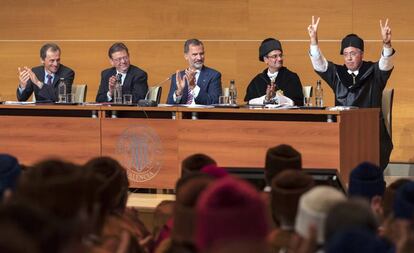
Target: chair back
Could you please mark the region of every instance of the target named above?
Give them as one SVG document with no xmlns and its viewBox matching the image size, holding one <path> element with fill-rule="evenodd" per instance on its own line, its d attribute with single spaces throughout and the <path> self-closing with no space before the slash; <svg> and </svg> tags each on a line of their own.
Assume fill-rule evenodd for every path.
<svg viewBox="0 0 414 253">
<path fill-rule="evenodd" d="M 87 85 L 85 84 L 79 84 L 77 85 L 73 84 L 72 87 L 72 93 L 74 96 L 74 102 L 78 103 L 82 103 L 86 101 L 87 89 Z"/>
<path fill-rule="evenodd" d="M 393 104 L 394 90 L 393 88 L 391 89 L 385 89 L 383 90 L 382 99 L 382 107 L 381 107 L 385 123 L 387 130 L 392 140 L 392 112 Z"/>
<path fill-rule="evenodd" d="M 162 90 L 162 87 L 160 86 L 152 86 L 154 87 L 150 87 L 147 94 L 145 98 L 146 100 L 150 100 L 155 101 L 158 105 L 160 102 Z"/>
</svg>

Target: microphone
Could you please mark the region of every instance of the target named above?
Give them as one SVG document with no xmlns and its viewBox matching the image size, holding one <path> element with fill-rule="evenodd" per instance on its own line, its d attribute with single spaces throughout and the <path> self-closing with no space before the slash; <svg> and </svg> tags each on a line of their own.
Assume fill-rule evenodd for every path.
<svg viewBox="0 0 414 253">
<path fill-rule="evenodd" d="M 149 88 L 145 96 L 145 99 L 140 99 L 138 102 L 138 106 L 149 107 L 154 107 L 158 105 L 157 101 L 152 100 L 148 98 L 149 95 L 151 91 L 151 88 Z M 160 82 L 153 86 L 153 87 L 160 86 L 166 82 L 172 79 L 170 78 L 172 77 L 168 77 L 168 78 Z M 159 89 L 162 89 L 162 87 L 159 87 Z"/>
<path fill-rule="evenodd" d="M 122 74 L 118 73 L 116 76 L 117 83 L 120 84 L 122 83 Z"/>
</svg>

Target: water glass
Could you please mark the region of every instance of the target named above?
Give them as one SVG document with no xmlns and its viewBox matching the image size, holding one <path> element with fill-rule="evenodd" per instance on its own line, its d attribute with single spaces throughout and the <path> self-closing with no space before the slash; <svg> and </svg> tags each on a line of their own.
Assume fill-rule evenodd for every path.
<svg viewBox="0 0 414 253">
<path fill-rule="evenodd" d="M 123 97 L 123 103 L 127 105 L 131 105 L 132 103 L 132 95 L 130 94 L 125 94 Z"/>
</svg>

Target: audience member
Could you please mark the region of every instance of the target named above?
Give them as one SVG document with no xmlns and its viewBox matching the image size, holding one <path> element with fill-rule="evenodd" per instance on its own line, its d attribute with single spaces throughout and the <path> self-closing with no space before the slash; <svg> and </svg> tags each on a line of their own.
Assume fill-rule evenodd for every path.
<svg viewBox="0 0 414 253">
<path fill-rule="evenodd" d="M 248 183 L 230 176 L 228 176 L 217 180 L 201 194 L 196 207 L 197 217 L 197 226 L 196 230 L 197 246 L 200 252 L 209 252 L 211 249 L 220 245 L 224 245 L 232 242 L 261 243 L 265 244 L 269 226 L 266 214 L 266 207 L 264 203 L 261 199 L 258 192 Z"/>
<path fill-rule="evenodd" d="M 5 201 L 10 198 L 12 190 L 13 192 L 16 186 L 17 182 L 17 181 L 21 173 L 21 168 L 17 159 L 14 157 L 10 155 L 6 154 L 0 154 L 0 202 Z"/>
<path fill-rule="evenodd" d="M 269 237 L 270 243 L 275 253 L 276 252 L 289 252 L 291 249 L 291 243 L 292 238 L 295 233 L 294 229 L 297 210 L 300 197 L 314 186 L 314 179 L 303 171 L 295 170 L 286 170 L 281 172 L 273 178 L 271 186 L 271 210 L 273 221 L 280 226 L 273 230 Z"/>
</svg>

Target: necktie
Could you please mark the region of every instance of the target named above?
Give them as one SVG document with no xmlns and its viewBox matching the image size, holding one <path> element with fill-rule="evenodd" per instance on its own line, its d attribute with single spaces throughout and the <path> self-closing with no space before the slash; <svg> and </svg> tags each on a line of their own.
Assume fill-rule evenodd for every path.
<svg viewBox="0 0 414 253">
<path fill-rule="evenodd" d="M 353 85 L 355 85 L 356 81 L 356 76 L 352 71 L 351 75 L 353 79 Z"/>
<path fill-rule="evenodd" d="M 52 84 L 52 75 L 47 74 L 49 75 L 45 76 L 47 77 L 47 83 L 46 84 L 51 86 Z"/>
<path fill-rule="evenodd" d="M 191 89 L 189 88 L 188 87 L 187 99 L 187 103 L 185 104 L 192 104 L 193 98 L 193 94 Z"/>
</svg>

